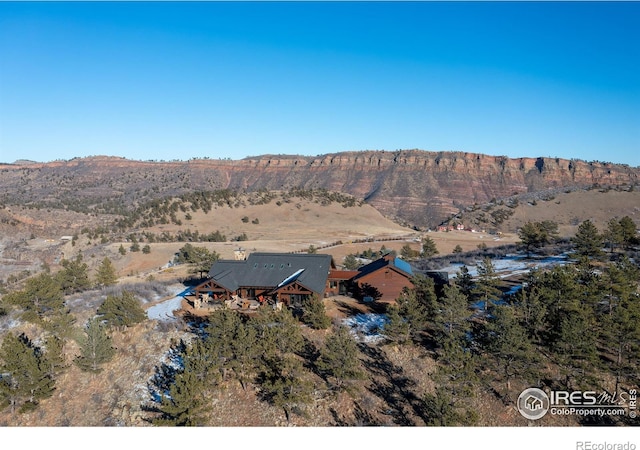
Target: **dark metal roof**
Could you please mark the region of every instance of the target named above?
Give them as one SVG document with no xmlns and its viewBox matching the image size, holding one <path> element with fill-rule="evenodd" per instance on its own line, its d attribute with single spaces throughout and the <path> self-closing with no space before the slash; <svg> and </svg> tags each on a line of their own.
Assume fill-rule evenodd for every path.
<svg viewBox="0 0 640 450">
<path fill-rule="evenodd" d="M 318 254 L 255 253 L 251 253 L 245 261 L 221 260 L 214 263 L 209 273 L 209 277 L 219 285 L 232 292 L 242 287 L 270 288 L 274 289 L 294 282 L 298 282 L 314 292 L 320 293 L 324 292 L 329 272 L 333 266 L 331 255 Z"/>
<path fill-rule="evenodd" d="M 404 274 L 409 278 L 413 276 L 413 273 L 411 267 L 408 263 L 397 257 L 393 257 L 389 255 L 386 255 L 358 269 L 360 273 L 353 279 L 356 280 L 385 267 L 392 267 Z"/>
</svg>

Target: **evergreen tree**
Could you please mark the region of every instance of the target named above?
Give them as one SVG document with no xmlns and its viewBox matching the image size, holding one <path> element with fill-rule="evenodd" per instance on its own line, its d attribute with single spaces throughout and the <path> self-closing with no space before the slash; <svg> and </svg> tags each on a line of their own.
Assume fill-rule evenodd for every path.
<svg viewBox="0 0 640 450">
<path fill-rule="evenodd" d="M 124 256 L 125 254 L 126 256 L 126 251 L 125 247 L 121 244 L 118 250 L 120 254 Z"/>
<path fill-rule="evenodd" d="M 207 346 L 212 355 L 219 363 L 223 378 L 227 379 L 227 373 L 232 370 L 232 361 L 235 359 L 233 342 L 239 329 L 243 324 L 239 314 L 229 309 L 221 309 L 213 312 L 209 316 L 206 331 L 207 335 L 206 340 Z"/>
<path fill-rule="evenodd" d="M 96 373 L 102 370 L 100 366 L 113 358 L 115 351 L 111 344 L 111 337 L 106 334 L 105 327 L 100 318 L 95 317 L 87 322 L 85 329 L 85 333 L 79 340 L 81 354 L 75 358 L 75 364 L 83 370 Z"/>
<path fill-rule="evenodd" d="M 607 225 L 607 229 L 604 234 L 604 238 L 612 252 L 615 251 L 616 247 L 620 246 L 624 244 L 624 235 L 622 227 L 619 220 L 613 218 L 608 221 Z"/>
<path fill-rule="evenodd" d="M 171 384 L 169 392 L 162 395 L 160 404 L 157 408 L 161 415 L 152 421 L 154 425 L 163 426 L 200 426 L 204 425 L 205 399 L 204 394 L 205 390 L 202 382 L 193 371 L 187 369 L 177 374 L 173 383 Z"/>
<path fill-rule="evenodd" d="M 339 326 L 326 340 L 324 348 L 321 349 L 319 358 L 316 363 L 319 370 L 327 376 L 333 379 L 335 388 L 342 388 L 346 382 L 364 377 L 358 357 L 358 349 L 355 341 L 347 329 L 343 326 Z"/>
<path fill-rule="evenodd" d="M 440 336 L 439 341 L 444 336 L 448 336 L 460 339 L 464 339 L 466 335 L 471 329 L 469 320 L 470 315 L 468 298 L 464 295 L 455 283 L 444 288 L 444 296 L 439 300 L 435 321 L 436 333 Z"/>
<path fill-rule="evenodd" d="M 435 396 L 425 395 L 426 410 L 430 418 L 427 423 L 434 426 L 439 421 L 447 420 L 446 417 L 460 425 L 472 425 L 477 420 L 477 416 L 471 406 L 471 402 L 476 392 L 476 387 L 479 381 L 478 372 L 478 360 L 469 347 L 471 341 L 452 335 L 446 335 L 441 347 L 438 351 L 437 368 L 431 375 L 440 393 Z"/>
<path fill-rule="evenodd" d="M 409 338 L 416 339 L 423 330 L 428 327 L 429 313 L 427 309 L 418 297 L 418 293 L 413 289 L 409 290 L 405 290 L 397 300 L 397 304 L 399 309 L 399 314 L 407 325 L 408 326 L 407 333 Z"/>
<path fill-rule="evenodd" d="M 277 407 L 283 408 L 288 425 L 290 424 L 291 414 L 294 412 L 300 412 L 304 406 L 312 402 L 313 386 L 311 382 L 306 379 L 305 372 L 302 362 L 294 356 L 286 355 L 284 356 L 278 356 L 268 359 L 262 377 L 261 388 L 263 398 Z"/>
<path fill-rule="evenodd" d="M 327 329 L 331 324 L 331 318 L 326 313 L 324 301 L 314 294 L 306 299 L 303 303 L 302 321 L 313 329 Z"/>
<path fill-rule="evenodd" d="M 49 335 L 45 341 L 45 352 L 43 356 L 43 368 L 51 379 L 55 379 L 68 367 L 64 353 L 64 341 L 55 335 Z"/>
<path fill-rule="evenodd" d="M 24 319 L 34 322 L 40 322 L 43 317 L 54 315 L 64 308 L 64 299 L 62 290 L 58 281 L 47 273 L 42 273 L 34 277 L 28 279 L 23 290 L 6 295 L 5 299 L 7 303 L 19 306 L 25 310 Z"/>
<path fill-rule="evenodd" d="M 219 259 L 220 255 L 214 251 L 210 251 L 204 247 L 197 247 L 187 242 L 179 251 L 175 259 L 176 263 L 186 263 L 191 265 L 192 269 L 192 273 L 198 273 L 200 277 L 204 273 L 209 271 L 214 263 Z"/>
<path fill-rule="evenodd" d="M 511 380 L 516 377 L 530 381 L 538 373 L 534 370 L 538 358 L 526 330 L 519 322 L 512 306 L 499 305 L 491 308 L 491 317 L 487 324 L 487 333 L 485 347 L 495 360 L 506 386 L 508 392 L 511 388 Z"/>
<path fill-rule="evenodd" d="M 500 280 L 497 276 L 492 262 L 489 257 L 485 257 L 477 266 L 478 275 L 472 293 L 476 298 L 483 302 L 485 311 L 487 310 L 492 300 L 501 297 L 502 292 L 497 288 L 501 284 Z"/>
<path fill-rule="evenodd" d="M 385 324 L 383 329 L 385 337 L 389 340 L 402 344 L 409 340 L 410 336 L 410 326 L 407 320 L 401 315 L 400 308 L 396 305 L 391 305 L 387 307 L 387 321 Z"/>
<path fill-rule="evenodd" d="M 463 253 L 463 249 L 458 243 L 454 248 L 452 252 L 452 253 L 457 254 Z"/>
<path fill-rule="evenodd" d="M 630 246 L 638 244 L 638 228 L 633 220 L 629 216 L 625 216 L 619 221 L 621 229 L 623 243 L 626 249 L 630 247 Z"/>
<path fill-rule="evenodd" d="M 528 253 L 530 253 L 547 245 L 554 241 L 558 234 L 558 223 L 551 221 L 544 221 L 542 222 L 528 222 L 523 225 L 518 232 L 518 234 L 521 240 L 521 245 L 525 247 Z"/>
<path fill-rule="evenodd" d="M 352 254 L 348 254 L 344 259 L 343 265 L 345 270 L 356 270 L 359 266 L 360 268 L 360 264 L 356 258 L 356 256 Z"/>
<path fill-rule="evenodd" d="M 529 282 L 526 286 L 524 284 L 516 297 L 516 303 L 522 317 L 523 325 L 532 341 L 537 344 L 541 343 L 545 331 L 547 326 L 547 310 L 548 306 L 544 303 L 536 287 Z"/>
<path fill-rule="evenodd" d="M 96 276 L 96 285 L 102 288 L 113 285 L 117 284 L 117 276 L 115 268 L 109 258 L 105 257 L 98 268 Z"/>
<path fill-rule="evenodd" d="M 91 285 L 88 273 L 88 265 L 83 260 L 82 254 L 79 252 L 75 259 L 71 260 L 66 260 L 64 259 L 60 262 L 64 269 L 56 274 L 56 278 L 65 294 L 69 294 L 82 291 L 90 288 Z"/>
<path fill-rule="evenodd" d="M 97 313 L 106 324 L 110 327 L 121 329 L 132 326 L 145 320 L 147 316 L 134 294 L 128 291 L 124 291 L 118 295 L 108 295 L 104 302 L 98 308 Z"/>
<path fill-rule="evenodd" d="M 41 399 L 50 397 L 54 389 L 55 380 L 47 373 L 41 349 L 35 346 L 29 338 L 23 334 L 19 336 L 9 333 L 5 337 L 0 348 L 0 375 L 0 397 L 4 406 L 10 406 L 12 413 L 17 409 L 21 412 L 26 412 L 36 407 Z"/>
<path fill-rule="evenodd" d="M 429 258 L 436 255 L 437 254 L 439 254 L 436 244 L 431 237 L 427 236 L 422 241 L 422 256 Z"/>
<path fill-rule="evenodd" d="M 585 220 L 578 228 L 575 236 L 571 240 L 573 244 L 576 258 L 582 257 L 598 259 L 603 255 L 602 249 L 603 245 L 603 238 L 593 223 L 589 220 Z"/>
<path fill-rule="evenodd" d="M 256 332 L 257 341 L 257 345 L 263 360 L 268 359 L 275 355 L 283 355 L 289 353 L 295 353 L 301 351 L 304 345 L 304 340 L 300 328 L 299 323 L 288 309 L 284 309 L 277 311 L 267 308 L 262 308 L 248 321 L 248 325 L 254 328 Z"/>
<path fill-rule="evenodd" d="M 639 269 L 626 257 L 619 262 L 608 268 L 605 274 L 606 279 L 605 284 L 609 291 L 605 302 L 604 320 L 600 321 L 601 327 L 601 342 L 615 358 L 614 363 L 611 368 L 616 377 L 616 386 L 614 392 L 617 392 L 618 385 L 623 375 L 630 375 L 636 373 L 640 357 L 640 296 L 638 292 L 638 280 L 640 276 Z"/>
<path fill-rule="evenodd" d="M 455 282 L 461 293 L 468 298 L 470 298 L 472 294 L 474 286 L 474 282 L 473 278 L 470 274 L 467 265 L 461 266 L 456 275 L 456 280 Z"/>
<path fill-rule="evenodd" d="M 234 338 L 231 343 L 231 347 L 233 356 L 230 366 L 235 374 L 243 389 L 246 389 L 247 384 L 256 370 L 258 366 L 257 362 L 260 356 L 258 352 L 259 348 L 257 344 L 256 329 L 247 325 L 246 323 L 242 323 L 235 331 Z"/>
<path fill-rule="evenodd" d="M 469 409 L 465 411 L 460 411 L 460 408 L 456 407 L 456 402 L 446 390 L 442 388 L 436 388 L 435 394 L 426 394 L 424 397 L 424 407 L 427 418 L 426 422 L 427 426 L 443 427 L 448 426 L 470 426 L 477 422 L 478 416 L 473 410 Z"/>
<path fill-rule="evenodd" d="M 45 330 L 57 336 L 68 338 L 72 337 L 76 331 L 74 327 L 76 320 L 75 316 L 71 312 L 69 308 L 65 307 L 53 313 L 44 317 L 40 323 Z"/>
<path fill-rule="evenodd" d="M 416 258 L 419 256 L 419 252 L 413 249 L 410 245 L 411 244 L 404 244 L 400 251 L 400 255 L 403 259 L 407 260 L 411 260 Z"/>
<path fill-rule="evenodd" d="M 415 293 L 417 301 L 424 307 L 428 319 L 431 320 L 434 316 L 437 303 L 437 297 L 435 289 L 435 283 L 432 278 L 421 274 L 416 274 L 410 279 L 413 285 L 412 289 Z"/>
</svg>

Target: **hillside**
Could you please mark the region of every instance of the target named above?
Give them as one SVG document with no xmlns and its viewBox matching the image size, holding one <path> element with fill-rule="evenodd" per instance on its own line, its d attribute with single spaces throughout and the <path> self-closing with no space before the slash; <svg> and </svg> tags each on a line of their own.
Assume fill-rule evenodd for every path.
<svg viewBox="0 0 640 450">
<path fill-rule="evenodd" d="M 559 224 L 559 233 L 564 237 L 573 235 L 580 223 L 588 219 L 601 230 L 605 230 L 610 219 L 628 216 L 640 225 L 640 192 L 629 189 L 577 189 L 537 195 L 528 195 L 514 196 L 509 198 L 467 208 L 461 213 L 455 215 L 449 222 L 463 223 L 467 227 L 499 231 L 505 233 L 516 233 L 519 228 L 527 222 L 551 220 Z"/>
<path fill-rule="evenodd" d="M 314 157 L 274 155 L 266 155 L 240 160 L 198 160 L 165 162 L 135 161 L 112 157 L 94 157 L 44 163 L 21 163 L 0 165 L 0 203 L 11 205 L 27 205 L 85 212 L 118 214 L 152 199 L 181 195 L 189 192 L 228 189 L 234 191 L 284 190 L 292 188 L 321 189 L 348 194 L 366 201 L 387 217 L 411 226 L 433 227 L 465 207 L 513 195 L 571 187 L 636 185 L 639 181 L 640 169 L 618 164 L 554 158 L 510 158 L 458 152 L 430 152 L 418 150 L 345 152 Z"/>
</svg>

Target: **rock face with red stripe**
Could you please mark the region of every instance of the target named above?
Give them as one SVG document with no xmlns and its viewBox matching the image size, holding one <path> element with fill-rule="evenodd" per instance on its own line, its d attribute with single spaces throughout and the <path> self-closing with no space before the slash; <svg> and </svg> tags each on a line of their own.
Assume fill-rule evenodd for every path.
<svg viewBox="0 0 640 450">
<path fill-rule="evenodd" d="M 238 160 L 194 159 L 187 161 L 136 161 L 113 157 L 92 157 L 46 163 L 20 162 L 13 164 L 0 164 L 0 201 L 8 204 L 69 205 L 80 202 L 88 206 L 110 200 L 129 206 L 154 198 L 176 195 L 195 190 L 203 191 L 221 189 L 256 191 L 261 189 L 286 190 L 291 188 L 324 189 L 348 194 L 364 199 L 388 217 L 419 227 L 434 227 L 460 208 L 518 194 L 573 187 L 634 185 L 640 183 L 640 169 L 618 164 L 554 158 L 512 158 L 460 152 L 431 152 L 419 150 L 369 151 L 347 152 L 315 156 L 265 155 Z"/>
</svg>

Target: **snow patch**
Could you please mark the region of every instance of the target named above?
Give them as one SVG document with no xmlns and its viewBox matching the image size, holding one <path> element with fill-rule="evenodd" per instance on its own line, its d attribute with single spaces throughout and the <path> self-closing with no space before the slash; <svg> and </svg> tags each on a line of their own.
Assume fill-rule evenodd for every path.
<svg viewBox="0 0 640 450">
<path fill-rule="evenodd" d="M 181 308 L 181 303 L 184 297 L 191 292 L 190 288 L 185 289 L 181 286 L 174 290 L 175 297 L 153 306 L 147 309 L 147 315 L 151 320 L 168 321 L 177 320 L 173 313 L 173 312 Z"/>
<path fill-rule="evenodd" d="M 385 337 L 382 333 L 384 327 L 388 321 L 386 314 L 379 314 L 369 313 L 367 314 L 358 314 L 343 320 L 343 324 L 348 327 L 352 335 L 360 342 L 377 342 L 384 339 Z"/>
</svg>

